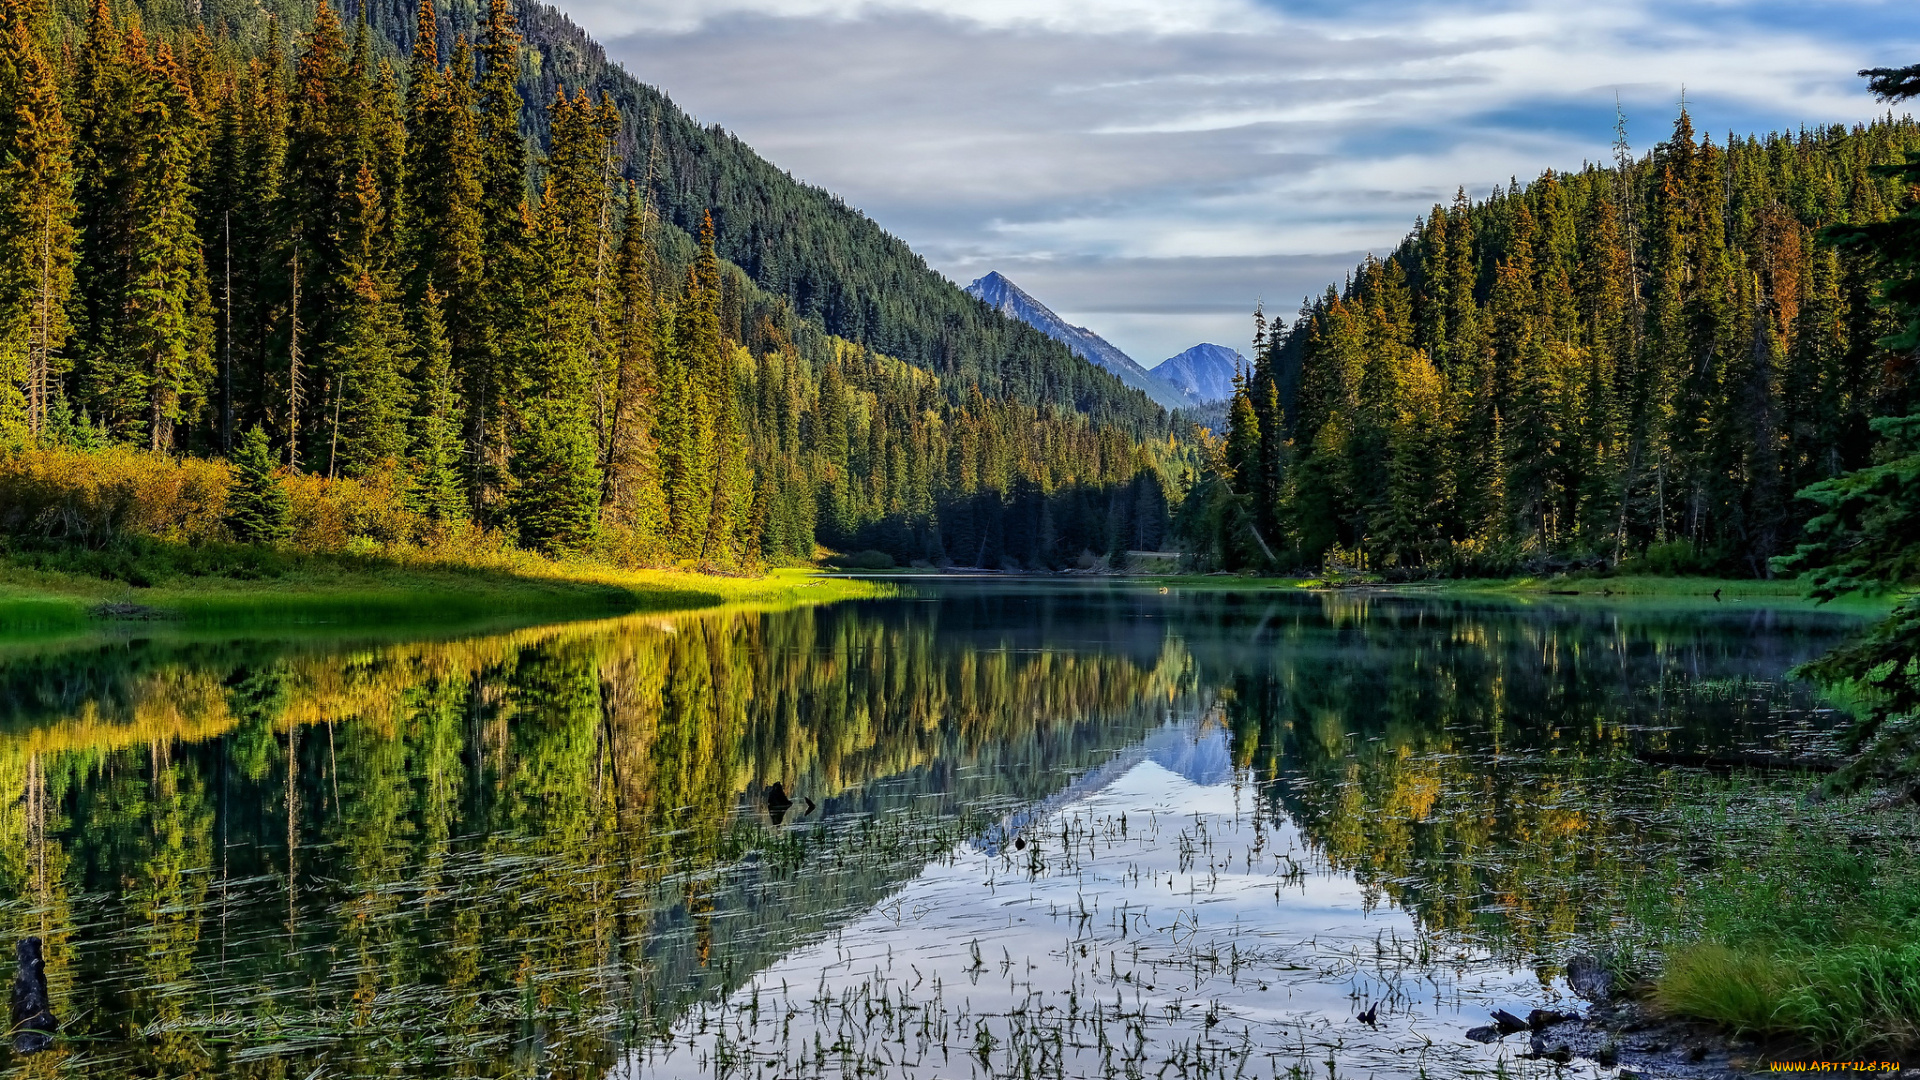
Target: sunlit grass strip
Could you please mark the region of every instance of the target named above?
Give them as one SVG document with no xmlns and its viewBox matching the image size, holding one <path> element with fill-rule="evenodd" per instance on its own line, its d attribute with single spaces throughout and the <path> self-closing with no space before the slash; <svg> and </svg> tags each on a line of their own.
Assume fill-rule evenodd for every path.
<svg viewBox="0 0 1920 1080">
<path fill-rule="evenodd" d="M 888 595 L 897 589 L 885 583 L 821 576 L 798 570 L 778 570 L 758 577 L 725 577 L 680 571 L 628 570 L 589 562 L 565 563 L 529 557 L 514 569 L 395 563 L 388 560 L 308 557 L 269 579 L 245 580 L 222 577 L 175 577 L 145 588 L 71 574 L 0 565 L 0 634 L 81 628 L 101 605 L 121 605 L 195 625 L 238 625 L 369 622 L 430 624 L 504 616 L 590 618 L 639 611 L 692 610 L 728 604 L 770 608 Z"/>
</svg>

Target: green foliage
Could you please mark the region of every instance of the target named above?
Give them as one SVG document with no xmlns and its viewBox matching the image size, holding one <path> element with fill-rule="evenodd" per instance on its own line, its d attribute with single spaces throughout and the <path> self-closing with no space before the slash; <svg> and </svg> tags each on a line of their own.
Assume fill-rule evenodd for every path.
<svg viewBox="0 0 1920 1080">
<path fill-rule="evenodd" d="M 277 473 L 277 465 L 265 433 L 257 425 L 245 433 L 232 460 L 233 475 L 227 498 L 225 522 L 232 536 L 242 544 L 271 545 L 282 543 L 292 535 L 291 500 Z"/>
<path fill-rule="evenodd" d="M 1876 591 L 1920 582 L 1920 453 L 1920 415 L 1875 419 L 1870 427 L 1882 437 L 1879 462 L 1806 488 L 1799 496 L 1819 509 L 1806 525 L 1806 539 L 1792 555 L 1779 560 L 1782 568 L 1805 572 L 1815 595 L 1826 600 L 1844 593 Z"/>
<path fill-rule="evenodd" d="M 515 483 L 510 495 L 511 517 L 517 523 L 522 543 L 536 550 L 555 551 L 578 550 L 595 536 L 600 492 L 600 480 L 591 428 L 577 409 L 563 403 L 540 403 L 524 411 L 513 460 Z"/>
<path fill-rule="evenodd" d="M 459 471 L 460 437 L 456 380 L 438 292 L 430 286 L 419 307 L 420 328 L 415 335 L 419 354 L 413 384 L 419 389 L 412 420 L 412 450 L 408 459 L 409 502 L 414 511 L 440 523 L 456 523 L 465 517 L 466 502 Z"/>
<path fill-rule="evenodd" d="M 1837 806 L 1782 810 L 1757 784 L 1698 821 L 1698 835 L 1713 837 L 1711 856 L 1656 866 L 1646 886 L 1640 933 L 1676 941 L 1654 981 L 1652 1001 L 1670 1013 L 1714 1022 L 1751 1034 L 1846 1052 L 1902 1049 L 1920 1032 L 1920 901 L 1910 886 L 1910 858 L 1897 838 L 1862 833 L 1856 810 Z M 1844 828 L 1851 842 L 1836 843 L 1834 833 Z"/>
<path fill-rule="evenodd" d="M 67 404 L 60 390 L 65 369 L 64 346 L 71 329 L 67 309 L 72 290 L 75 234 L 71 131 L 63 110 L 55 67 L 37 31 L 36 7 L 21 0 L 0 4 L 0 143 L 12 151 L 0 159 L 0 441 L 21 444 L 50 436 L 53 413 Z"/>
<path fill-rule="evenodd" d="M 1818 509 L 1806 527 L 1806 540 L 1780 565 L 1807 574 L 1814 594 L 1824 600 L 1841 594 L 1910 588 L 1920 579 L 1920 413 L 1878 418 L 1870 426 L 1881 438 L 1873 463 L 1803 489 L 1800 497 Z M 1853 759 L 1827 782 L 1828 791 L 1890 778 L 1920 792 L 1920 598 L 1908 597 L 1863 639 L 1802 667 L 1800 673 L 1854 698 L 1856 719 L 1845 738 Z M 1875 170 L 1909 185 L 1901 214 L 1885 222 L 1853 222 L 1829 233 L 1843 248 L 1863 253 L 1886 279 L 1879 283 L 1877 300 L 1895 315 L 1897 329 L 1879 344 L 1909 354 L 1920 351 L 1920 201 L 1911 185 L 1920 178 L 1920 152 L 1909 151 L 1903 164 Z M 1884 97 L 1910 95 L 1909 72 L 1878 72 L 1873 89 Z"/>
<path fill-rule="evenodd" d="M 892 556 L 886 552 L 870 549 L 863 551 L 834 557 L 829 561 L 831 565 L 845 569 L 868 571 L 883 571 L 895 568 L 896 564 Z"/>
</svg>

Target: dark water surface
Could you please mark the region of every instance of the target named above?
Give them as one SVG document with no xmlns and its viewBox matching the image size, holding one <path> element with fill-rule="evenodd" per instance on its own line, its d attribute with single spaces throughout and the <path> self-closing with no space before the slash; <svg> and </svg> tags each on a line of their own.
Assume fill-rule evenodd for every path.
<svg viewBox="0 0 1920 1080">
<path fill-rule="evenodd" d="M 1480 1046 L 1462 1037 L 1491 1010 L 1565 1002 L 1558 964 L 1608 923 L 1652 852 L 1686 849 L 1674 809 L 1701 789 L 1696 775 L 1649 764 L 1704 751 L 1817 752 L 1834 718 L 1782 674 L 1858 627 L 1849 615 L 1747 604 L 1597 606 L 1408 595 L 1175 593 L 1098 583 L 1066 588 L 955 582 L 906 598 L 782 612 L 714 611 L 411 641 L 108 636 L 0 646 L 0 932 L 44 937 L 61 1039 L 55 1052 L 4 1062 L 9 1075 L 105 1077 L 1208 1076 L 1528 1074 L 1522 1046 Z M 768 805 L 776 781 L 795 805 Z"/>
</svg>

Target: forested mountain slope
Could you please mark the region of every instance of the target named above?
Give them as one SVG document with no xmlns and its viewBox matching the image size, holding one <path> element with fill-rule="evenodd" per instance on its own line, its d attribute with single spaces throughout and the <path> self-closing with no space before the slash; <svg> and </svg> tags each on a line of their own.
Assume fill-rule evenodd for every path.
<svg viewBox="0 0 1920 1080">
<path fill-rule="evenodd" d="M 1307 565 L 1326 558 L 1409 574 L 1476 573 L 1635 561 L 1650 567 L 1766 575 L 1771 557 L 1791 550 L 1813 508 L 1794 493 L 1871 461 L 1875 448 L 1870 419 L 1910 412 L 1916 395 L 1914 357 L 1876 344 L 1895 327 L 1873 298 L 1882 267 L 1823 238 L 1826 229 L 1890 219 L 1913 195 L 1887 168 L 1920 148 L 1920 128 L 1909 118 L 1716 142 L 1697 135 L 1684 112 L 1667 140 L 1637 160 L 1622 150 L 1615 168 L 1589 167 L 1433 210 L 1388 258 L 1360 265 L 1344 290 L 1330 289 L 1261 349 L 1252 380 L 1232 404 L 1230 434 L 1217 448 L 1207 488 L 1185 508 L 1187 531 L 1225 565 Z"/>
<path fill-rule="evenodd" d="M 594 47 L 548 8 L 527 9 L 546 50 L 524 48 L 510 0 L 444 15 L 422 2 L 405 33 L 389 8 L 344 21 L 333 7 L 244 8 L 213 0 L 121 10 L 100 0 L 87 9 L 0 5 L 0 455 L 55 454 L 31 468 L 81 484 L 95 447 L 132 444 L 154 455 L 232 456 L 250 488 L 227 527 L 234 539 L 271 542 L 287 535 L 284 505 L 267 496 L 277 468 L 356 487 L 367 510 L 328 534 L 423 542 L 473 523 L 548 550 L 727 566 L 812 554 L 816 538 L 917 559 L 1044 567 L 1156 538 L 1166 513 L 1167 418 L 1152 404 L 1033 331 L 984 309 L 855 212 L 800 184 L 607 67 Z M 0 521 L 53 539 L 62 517 Z M 622 92 L 596 96 L 566 78 L 569 70 Z M 728 242 L 744 269 L 718 257 Z"/>
<path fill-rule="evenodd" d="M 692 237 L 710 212 L 720 258 L 744 270 L 756 284 L 831 333 L 942 375 L 956 388 L 978 385 L 991 397 L 1070 408 L 1141 434 L 1165 428 L 1156 406 L 1099 368 L 1077 362 L 1070 352 L 1018 321 L 994 316 L 872 220 L 824 189 L 798 181 L 717 125 L 702 126 L 658 90 L 609 62 L 602 47 L 554 6 L 516 0 L 509 6 L 526 45 L 515 80 L 523 102 L 522 131 L 543 148 L 552 135 L 545 106 L 561 91 L 608 95 L 621 113 L 614 151 L 624 176 L 647 185 L 650 199 L 664 220 Z M 343 0 L 343 16 L 350 24 L 363 14 L 390 56 L 407 57 L 420 36 L 411 0 Z M 223 0 L 136 0 L 149 19 L 177 20 L 195 2 L 206 3 L 207 17 L 239 36 L 261 34 L 259 8 Z M 483 1 L 438 4 L 435 13 L 440 60 L 447 60 L 456 38 L 479 41 L 488 7 Z M 273 0 L 265 9 L 283 11 L 290 25 L 306 25 L 315 9 L 304 0 Z"/>
</svg>

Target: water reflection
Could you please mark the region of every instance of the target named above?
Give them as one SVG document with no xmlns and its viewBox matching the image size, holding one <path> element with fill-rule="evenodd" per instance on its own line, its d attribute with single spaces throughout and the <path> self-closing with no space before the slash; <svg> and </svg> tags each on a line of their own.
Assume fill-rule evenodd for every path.
<svg viewBox="0 0 1920 1080">
<path fill-rule="evenodd" d="M 1051 1061 L 1054 1071 L 1233 1069 L 1228 1036 L 1264 1048 L 1259 1073 L 1334 1060 L 1384 1068 L 1427 1039 L 1449 1048 L 1420 1058 L 1430 1070 L 1471 1070 L 1489 1058 L 1454 1048 L 1467 1011 L 1550 983 L 1557 945 L 1607 917 L 1609 898 L 1660 834 L 1677 786 L 1635 756 L 1735 745 L 1794 753 L 1818 745 L 1825 719 L 1779 673 L 1845 632 L 1846 619 L 1804 612 L 1554 607 L 1537 609 L 1436 598 L 1176 595 L 1098 585 L 1055 590 L 966 586 L 928 597 L 784 612 L 655 616 L 442 640 L 396 642 L 134 639 L 81 642 L 0 656 L 0 848 L 0 932 L 45 938 L 61 1049 L 12 1066 L 20 1075 L 309 1077 L 696 1074 L 800 1060 L 794 1020 L 741 1011 L 781 990 L 797 1017 L 821 992 L 870 1010 L 908 978 L 920 1039 L 982 1075 Z M 835 1073 L 873 1052 L 812 1005 L 821 1052 L 805 1060 Z M 1026 1022 L 1029 993 L 1064 997 L 1078 1027 Z M 1367 1002 L 1387 1001 L 1380 1029 L 1356 1030 L 1351 1016 Z M 1125 1036 L 1135 1043 L 1103 1058 L 1067 1046 Z M 928 980 L 974 1019 L 924 1004 Z"/>
</svg>

